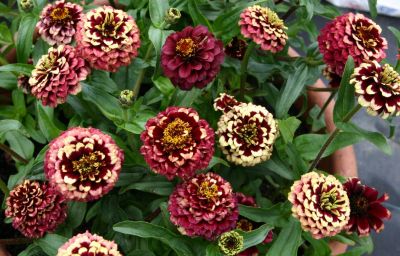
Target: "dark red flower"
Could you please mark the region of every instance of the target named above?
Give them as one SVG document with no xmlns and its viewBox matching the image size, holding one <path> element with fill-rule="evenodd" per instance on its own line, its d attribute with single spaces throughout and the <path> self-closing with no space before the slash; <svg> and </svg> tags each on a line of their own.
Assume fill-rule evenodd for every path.
<svg viewBox="0 0 400 256">
<path fill-rule="evenodd" d="M 384 226 L 382 219 L 391 219 L 391 212 L 381 204 L 389 199 L 389 196 L 385 193 L 380 197 L 378 199 L 378 191 L 375 189 L 362 184 L 358 178 L 349 178 L 347 182 L 343 185 L 348 195 L 350 202 L 350 219 L 346 227 L 347 230 L 351 232 L 357 232 L 361 236 L 369 235 L 371 229 L 374 229 L 378 233 L 383 230 Z"/>
<path fill-rule="evenodd" d="M 44 236 L 46 232 L 52 232 L 66 219 L 67 213 L 67 207 L 61 194 L 53 187 L 46 182 L 42 182 L 29 180 L 25 180 L 23 183 L 15 187 L 10 193 L 6 201 L 6 207 L 5 215 L 10 218 L 12 218 L 12 223 L 13 227 L 21 232 L 25 236 L 29 238 L 39 238 Z"/>
<path fill-rule="evenodd" d="M 168 36 L 164 45 L 162 48 L 161 59 L 161 65 L 166 76 L 170 78 L 173 84 L 183 90 L 189 90 L 194 87 L 203 88 L 213 80 L 220 71 L 220 67 L 224 59 L 223 43 L 212 35 L 205 26 L 201 26 L 192 27 L 190 26 L 185 28 L 180 32 L 176 32 Z"/>
<path fill-rule="evenodd" d="M 190 236 L 200 236 L 209 240 L 213 240 L 223 233 L 231 230 L 235 228 L 238 217 L 238 208 L 236 196 L 233 192 L 230 184 L 217 174 L 209 172 L 209 173 L 197 175 L 191 179 L 177 186 L 169 199 L 168 209 L 170 213 L 170 219 L 173 224 L 177 226 L 179 231 L 183 234 Z"/>
<path fill-rule="evenodd" d="M 233 58 L 238 58 L 236 59 L 242 60 L 246 51 L 247 47 L 248 44 L 244 40 L 237 38 L 239 37 L 235 37 L 226 45 L 225 50 L 225 54 Z"/>
<path fill-rule="evenodd" d="M 241 104 L 241 102 L 237 101 L 234 97 L 225 93 L 221 93 L 218 98 L 215 99 L 213 104 L 215 112 L 216 111 L 221 111 L 225 113 L 226 112 L 230 111 L 233 107 Z"/>
</svg>

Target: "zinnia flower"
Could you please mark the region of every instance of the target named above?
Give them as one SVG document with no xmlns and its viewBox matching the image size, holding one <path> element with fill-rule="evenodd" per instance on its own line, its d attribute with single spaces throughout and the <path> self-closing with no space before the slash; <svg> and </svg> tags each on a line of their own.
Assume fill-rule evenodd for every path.
<svg viewBox="0 0 400 256">
<path fill-rule="evenodd" d="M 121 10 L 114 9 L 108 5 L 90 10 L 78 25 L 78 31 L 76 34 L 77 47 L 80 51 L 83 58 L 87 60 L 94 68 L 112 72 L 116 72 L 120 66 L 126 66 L 130 64 L 132 59 L 138 55 L 138 49 L 140 46 L 139 29 L 133 18 Z"/>
<path fill-rule="evenodd" d="M 367 108 L 368 113 L 375 116 L 380 114 L 384 119 L 392 115 L 400 115 L 400 76 L 390 65 L 386 64 L 382 66 L 376 61 L 364 63 L 354 70 L 350 83 L 354 84 L 355 88 L 355 92 L 359 95 L 358 100 L 359 104 Z"/>
<path fill-rule="evenodd" d="M 107 193 L 112 189 L 118 178 L 124 158 L 123 152 L 115 143 L 111 137 L 94 128 L 90 128 L 74 127 L 64 132 L 50 143 L 48 151 L 46 153 L 44 164 L 44 171 L 51 184 L 55 185 L 60 192 L 69 200 L 88 201 L 97 199 Z"/>
<path fill-rule="evenodd" d="M 232 96 L 225 93 L 221 93 L 218 98 L 217 97 L 214 101 L 214 110 L 217 111 L 227 112 L 231 110 L 234 106 L 236 106 L 242 104 L 238 101 Z"/>
<path fill-rule="evenodd" d="M 244 37 L 252 39 L 255 43 L 261 46 L 261 49 L 275 53 L 281 51 L 284 47 L 288 38 L 286 31 L 287 27 L 285 27 L 283 20 L 281 20 L 275 12 L 270 9 L 266 7 L 262 7 L 258 5 L 254 5 L 247 8 L 241 13 L 240 18 L 239 24 L 241 28 L 241 33 Z"/>
<path fill-rule="evenodd" d="M 148 120 L 146 124 L 146 129 L 142 132 L 141 137 L 143 144 L 140 150 L 147 163 L 154 172 L 165 176 L 169 179 L 173 179 L 176 176 L 186 179 L 192 177 L 197 170 L 205 169 L 208 165 L 214 152 L 214 132 L 207 122 L 199 117 L 198 113 L 193 109 L 189 108 L 175 107 L 168 107 L 165 111 L 161 112 L 155 117 Z"/>
<path fill-rule="evenodd" d="M 380 26 L 361 14 L 347 13 L 336 18 L 325 26 L 321 31 L 318 40 L 319 48 L 324 60 L 331 72 L 335 73 L 341 77 L 347 60 L 349 55 L 353 57 L 356 67 L 366 60 L 375 60 L 380 61 L 386 57 L 384 50 L 387 49 L 387 42 L 385 38 L 381 37 L 381 30 Z"/>
<path fill-rule="evenodd" d="M 272 115 L 264 107 L 252 104 L 253 103 L 242 103 L 239 105 L 233 106 L 231 110 L 223 114 L 219 120 L 217 133 L 219 136 L 219 144 L 222 151 L 226 156 L 228 161 L 232 162 L 238 165 L 247 166 L 253 166 L 269 159 L 272 153 L 273 145 L 278 134 L 277 124 Z"/>
<path fill-rule="evenodd" d="M 60 44 L 70 44 L 76 32 L 78 22 L 82 19 L 83 15 L 82 11 L 83 11 L 82 7 L 76 4 L 68 2 L 61 0 L 56 2 L 52 4 L 48 4 L 41 12 L 40 19 L 36 26 L 40 35 L 44 41 L 51 45 Z"/>
<path fill-rule="evenodd" d="M 247 44 L 246 41 L 243 40 L 238 38 L 239 37 L 235 37 L 226 45 L 225 50 L 225 54 L 233 58 L 235 58 L 241 60 L 243 59 L 245 53 L 247 48 Z"/>
<path fill-rule="evenodd" d="M 374 229 L 378 233 L 383 230 L 384 226 L 382 219 L 391 219 L 391 212 L 381 204 L 388 200 L 389 196 L 385 193 L 380 197 L 378 199 L 378 191 L 375 189 L 362 184 L 358 178 L 349 178 L 347 182 L 344 184 L 344 188 L 347 192 L 350 202 L 350 219 L 346 227 L 347 230 L 351 232 L 357 232 L 361 236 L 369 235 L 371 229 Z"/>
<path fill-rule="evenodd" d="M 54 107 L 65 102 L 70 94 L 75 95 L 81 91 L 80 81 L 85 80 L 90 70 L 86 67 L 85 62 L 77 53 L 73 47 L 66 45 L 61 45 L 56 48 L 50 48 L 47 55 L 43 55 L 39 60 L 34 69 L 29 80 L 31 94 L 40 100 L 41 100 L 43 105 L 48 105 Z"/>
<path fill-rule="evenodd" d="M 213 80 L 220 71 L 220 67 L 224 59 L 223 43 L 215 38 L 207 29 L 206 27 L 201 25 L 194 27 L 188 26 L 180 32 L 175 32 L 168 36 L 161 52 L 161 65 L 166 76 L 170 78 L 173 84 L 183 90 L 189 90 L 194 87 L 203 88 Z"/>
<path fill-rule="evenodd" d="M 224 232 L 219 238 L 218 241 L 218 245 L 220 250 L 224 255 L 229 256 L 234 256 L 238 254 L 242 249 L 244 245 L 244 238 L 238 232 L 234 231 Z"/>
<path fill-rule="evenodd" d="M 65 244 L 61 246 L 58 250 L 57 256 L 93 256 L 123 256 L 118 250 L 117 244 L 113 241 L 106 240 L 102 237 L 98 235 L 89 233 L 87 230 L 86 232 L 77 235 L 69 239 Z"/>
<path fill-rule="evenodd" d="M 292 209 L 293 216 L 299 219 L 303 230 L 309 231 L 314 238 L 318 239 L 329 236 L 333 236 L 339 233 L 345 226 L 349 220 L 350 212 L 350 206 L 347 194 L 342 185 L 334 176 L 330 175 L 326 176 L 315 171 L 302 175 L 300 180 L 294 182 L 288 196 L 288 200 L 293 204 Z"/>
<path fill-rule="evenodd" d="M 197 235 L 209 240 L 213 240 L 223 233 L 234 229 L 238 218 L 238 208 L 237 201 L 230 184 L 217 174 L 209 172 L 205 174 L 200 174 L 187 181 L 178 185 L 170 196 L 168 208 L 171 222 L 177 226 L 179 231 L 183 234 L 192 237 Z"/>
<path fill-rule="evenodd" d="M 11 218 L 13 227 L 21 232 L 25 236 L 29 238 L 39 238 L 44 236 L 46 232 L 52 232 L 66 219 L 67 213 L 67 207 L 61 194 L 59 194 L 57 190 L 46 182 L 42 182 L 29 180 L 26 180 L 22 183 L 11 190 L 6 202 L 7 207 L 5 213 L 6 217 Z"/>
</svg>

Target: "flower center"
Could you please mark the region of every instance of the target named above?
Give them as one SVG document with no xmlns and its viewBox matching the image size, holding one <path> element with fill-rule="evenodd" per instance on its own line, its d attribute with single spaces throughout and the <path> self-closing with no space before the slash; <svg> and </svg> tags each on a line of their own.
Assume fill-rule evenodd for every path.
<svg viewBox="0 0 400 256">
<path fill-rule="evenodd" d="M 61 22 L 69 18 L 70 18 L 69 11 L 69 9 L 65 7 L 61 8 L 56 8 L 51 12 L 50 16 L 52 20 L 52 21 L 57 22 Z"/>
<path fill-rule="evenodd" d="M 191 140 L 191 131 L 192 129 L 189 123 L 184 121 L 179 118 L 176 118 L 176 119 L 167 125 L 163 132 L 162 143 L 164 147 L 164 150 L 168 152 L 184 148 L 187 143 Z"/>
<path fill-rule="evenodd" d="M 368 209 L 369 205 L 368 199 L 363 196 L 359 195 L 357 195 L 350 198 L 350 200 L 351 214 L 359 214 L 366 213 Z"/>
<path fill-rule="evenodd" d="M 183 38 L 179 40 L 176 45 L 176 50 L 178 54 L 179 55 L 186 58 L 191 57 L 194 55 L 197 48 L 197 44 L 190 38 Z"/>
<path fill-rule="evenodd" d="M 282 19 L 280 19 L 276 13 L 270 9 L 268 8 L 262 7 L 258 7 L 260 8 L 258 12 L 255 12 L 255 14 L 261 18 L 258 18 L 272 25 L 278 27 L 284 27 L 284 23 Z"/>
<path fill-rule="evenodd" d="M 123 24 L 123 21 L 121 19 L 119 22 L 115 22 L 114 14 L 109 12 L 105 14 L 105 16 L 104 21 L 100 24 L 95 26 L 96 29 L 101 32 L 103 36 L 115 37 L 117 35 L 117 31 L 119 27 Z"/>
<path fill-rule="evenodd" d="M 253 230 L 253 225 L 249 220 L 245 219 L 241 219 L 237 222 L 236 227 L 236 228 L 247 232 Z"/>
<path fill-rule="evenodd" d="M 44 56 L 40 64 L 41 67 L 45 70 L 50 70 L 53 66 L 56 61 L 57 57 L 55 53 L 54 52 L 50 52 L 47 56 L 48 57 Z"/>
<path fill-rule="evenodd" d="M 336 188 L 332 188 L 332 189 L 326 192 L 323 192 L 320 198 L 320 206 L 321 208 L 331 212 L 334 214 L 340 215 L 339 214 L 336 209 L 340 207 L 341 205 L 342 200 L 338 200 L 337 196 L 337 192 Z"/>
<path fill-rule="evenodd" d="M 246 124 L 240 129 L 239 136 L 241 138 L 249 145 L 253 144 L 253 145 L 257 144 L 257 137 L 258 131 L 257 127 L 255 123 L 250 123 L 252 124 Z"/>
<path fill-rule="evenodd" d="M 211 186 L 209 181 L 203 181 L 200 185 L 198 192 L 201 196 L 206 197 L 209 201 L 218 197 L 218 187 L 214 182 Z"/>
<path fill-rule="evenodd" d="M 377 46 L 377 42 L 373 33 L 371 32 L 374 28 L 373 24 L 367 27 L 368 26 L 359 25 L 361 26 L 357 26 L 356 29 L 357 37 L 362 41 L 363 45 L 367 48 L 374 48 Z"/>
<path fill-rule="evenodd" d="M 81 178 L 84 178 L 90 175 L 95 175 L 99 173 L 101 167 L 105 166 L 105 163 L 101 161 L 104 155 L 99 151 L 94 151 L 87 155 L 83 155 L 79 160 L 72 161 L 73 170 L 79 172 L 81 176 Z"/>
<path fill-rule="evenodd" d="M 386 64 L 383 67 L 383 71 L 381 74 L 381 78 L 382 84 L 390 89 L 399 93 L 400 93 L 400 76 L 390 65 Z"/>
</svg>

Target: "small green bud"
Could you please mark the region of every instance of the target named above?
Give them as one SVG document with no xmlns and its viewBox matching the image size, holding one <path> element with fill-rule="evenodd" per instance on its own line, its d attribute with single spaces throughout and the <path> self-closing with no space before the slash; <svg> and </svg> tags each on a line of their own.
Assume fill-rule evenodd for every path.
<svg viewBox="0 0 400 256">
<path fill-rule="evenodd" d="M 176 8 L 169 8 L 166 13 L 165 17 L 165 21 L 170 24 L 173 24 L 177 22 L 181 17 L 181 12 Z"/>
<path fill-rule="evenodd" d="M 20 3 L 20 5 L 23 11 L 28 12 L 32 10 L 34 6 L 33 4 L 33 0 L 21 0 Z"/>
<path fill-rule="evenodd" d="M 124 90 L 120 92 L 119 100 L 120 104 L 124 107 L 128 107 L 132 105 L 134 101 L 134 92 L 131 90 Z"/>
<path fill-rule="evenodd" d="M 233 256 L 237 254 L 243 249 L 244 241 L 243 236 L 241 236 L 238 232 L 234 231 L 224 232 L 219 238 L 218 241 L 218 245 L 220 249 L 221 252 L 225 255 L 229 256 Z"/>
</svg>

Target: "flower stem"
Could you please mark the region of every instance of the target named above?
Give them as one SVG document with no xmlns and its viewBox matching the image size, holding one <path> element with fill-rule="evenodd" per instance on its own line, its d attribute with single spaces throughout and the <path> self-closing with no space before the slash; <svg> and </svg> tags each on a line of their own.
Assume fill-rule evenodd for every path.
<svg viewBox="0 0 400 256">
<path fill-rule="evenodd" d="M 0 149 L 2 150 L 16 159 L 24 164 L 28 164 L 30 162 L 24 158 L 14 151 L 4 144 L 2 143 L 0 143 Z"/>
<path fill-rule="evenodd" d="M 328 147 L 339 133 L 340 133 L 340 129 L 339 128 L 335 128 L 335 129 L 328 138 L 318 153 L 316 157 L 312 163 L 309 169 L 309 171 L 313 171 L 316 167 L 318 164 L 324 153 Z M 346 123 L 347 122 L 361 109 L 361 105 L 358 104 L 358 105 L 353 108 L 342 120 L 342 122 Z"/>
<path fill-rule="evenodd" d="M 252 44 L 251 42 L 246 50 L 245 54 L 241 63 L 240 74 L 240 97 L 243 101 L 245 92 L 245 87 L 247 76 L 247 69 L 249 60 L 252 52 L 256 45 L 253 41 Z"/>
<path fill-rule="evenodd" d="M 146 70 L 146 68 L 143 68 L 140 72 L 134 85 L 133 90 L 135 99 L 137 99 L 138 95 L 139 94 L 142 81 L 144 78 Z M 151 44 L 149 44 L 144 58 L 144 62 L 147 62 L 151 55 L 153 49 L 153 45 Z"/>
<path fill-rule="evenodd" d="M 317 114 L 317 119 L 319 119 L 325 111 L 328 106 L 330 103 L 334 98 L 337 92 L 338 91 L 332 91 L 332 92 L 327 100 L 322 107 L 318 115 Z"/>
<path fill-rule="evenodd" d="M 32 239 L 28 238 L 13 238 L 11 239 L 0 239 L 0 245 L 14 245 L 25 244 L 32 243 L 33 241 Z"/>
<path fill-rule="evenodd" d="M 4 181 L 0 178 L 0 190 L 4 193 L 5 197 L 7 197 L 9 193 L 9 190 L 7 186 Z"/>
<path fill-rule="evenodd" d="M 311 91 L 322 92 L 334 92 L 338 91 L 338 88 L 326 87 L 319 87 L 307 86 L 307 90 Z"/>
</svg>

